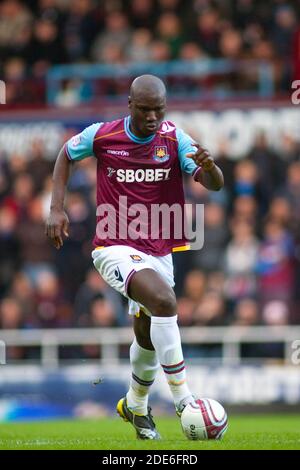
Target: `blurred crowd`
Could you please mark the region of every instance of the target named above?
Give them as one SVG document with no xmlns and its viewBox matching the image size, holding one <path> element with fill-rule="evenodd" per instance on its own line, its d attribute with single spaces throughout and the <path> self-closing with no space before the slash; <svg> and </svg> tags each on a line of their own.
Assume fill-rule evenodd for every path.
<svg viewBox="0 0 300 470">
<path fill-rule="evenodd" d="M 298 143 L 288 136 L 283 137 L 282 150 L 278 154 L 267 144 L 265 136 L 261 133 L 246 158 L 239 160 L 229 159 L 225 143 L 220 144 L 217 160 L 224 173 L 226 185 L 220 192 L 210 192 L 190 178 L 186 179 L 185 185 L 187 202 L 205 204 L 205 242 L 202 250 L 174 254 L 179 323 L 184 326 L 203 325 L 283 325 L 300 323 L 300 148 Z M 7 158 L 3 154 L 0 164 L 0 328 L 101 327 L 129 325 L 131 321 L 127 313 L 127 302 L 103 281 L 93 266 L 90 255 L 95 227 L 95 195 L 96 175 L 94 158 L 90 158 L 74 165 L 69 184 L 66 208 L 70 221 L 70 237 L 65 242 L 63 249 L 56 251 L 44 235 L 44 221 L 48 214 L 51 193 L 53 162 L 43 158 L 43 146 L 37 140 L 32 147 L 29 158 L 21 154 L 14 154 Z"/>
<path fill-rule="evenodd" d="M 7 85 L 7 103 L 35 103 L 45 98 L 45 75 L 51 66 L 58 64 L 84 64 L 88 63 L 121 64 L 136 62 L 159 62 L 173 60 L 195 61 L 205 58 L 222 58 L 237 61 L 245 59 L 255 59 L 273 64 L 275 89 L 280 92 L 289 91 L 292 78 L 300 78 L 300 43 L 299 2 L 295 0 L 193 0 L 29 0 L 3 0 L 0 4 L 0 64 L 1 76 Z M 240 67 L 230 76 L 208 79 L 218 87 L 229 78 L 231 87 L 236 91 L 244 87 L 251 90 L 257 78 L 257 71 L 250 67 Z M 74 89 L 83 85 L 69 79 L 64 85 L 64 96 L 58 98 L 58 104 L 66 102 Z M 178 81 L 174 90 L 179 90 L 185 85 Z M 83 95 L 89 95 L 90 89 L 81 90 Z M 110 83 L 106 83 L 105 92 L 109 92 Z M 125 82 L 125 91 L 129 88 Z"/>
</svg>

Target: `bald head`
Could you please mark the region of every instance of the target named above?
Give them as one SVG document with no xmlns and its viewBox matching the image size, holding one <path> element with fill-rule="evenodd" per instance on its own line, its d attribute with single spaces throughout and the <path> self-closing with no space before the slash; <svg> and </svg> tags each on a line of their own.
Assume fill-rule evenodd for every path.
<svg viewBox="0 0 300 470">
<path fill-rule="evenodd" d="M 143 75 L 136 78 L 133 82 L 130 89 L 129 106 L 131 117 L 130 128 L 137 137 L 147 137 L 154 134 L 158 131 L 161 124 L 164 118 L 166 107 L 166 89 L 164 83 L 158 77 L 151 75 Z"/>
<path fill-rule="evenodd" d="M 160 98 L 166 98 L 166 89 L 164 84 L 161 79 L 153 75 L 141 75 L 135 79 L 132 83 L 130 90 L 130 95 L 131 99 L 139 98 L 143 99 L 146 96 L 150 96 Z"/>
</svg>

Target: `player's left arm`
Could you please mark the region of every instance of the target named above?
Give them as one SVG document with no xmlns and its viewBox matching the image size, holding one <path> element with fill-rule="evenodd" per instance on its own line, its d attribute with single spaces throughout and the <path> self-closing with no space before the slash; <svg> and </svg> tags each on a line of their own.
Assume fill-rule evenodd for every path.
<svg viewBox="0 0 300 470">
<path fill-rule="evenodd" d="M 195 152 L 191 152 L 186 154 L 186 158 L 191 158 L 194 162 L 202 171 L 196 171 L 194 176 L 195 180 L 201 183 L 205 187 L 210 190 L 219 191 L 224 185 L 224 179 L 223 174 L 220 168 L 215 163 L 213 158 L 210 154 L 208 150 L 203 148 L 197 143 L 192 144 L 195 148 Z"/>
<path fill-rule="evenodd" d="M 176 130 L 176 134 L 178 142 L 178 152 L 181 168 L 184 172 L 193 175 L 194 179 L 199 182 L 208 189 L 218 191 L 224 186 L 224 178 L 221 170 L 214 161 L 208 150 L 203 148 L 181 129 L 177 128 Z"/>
</svg>

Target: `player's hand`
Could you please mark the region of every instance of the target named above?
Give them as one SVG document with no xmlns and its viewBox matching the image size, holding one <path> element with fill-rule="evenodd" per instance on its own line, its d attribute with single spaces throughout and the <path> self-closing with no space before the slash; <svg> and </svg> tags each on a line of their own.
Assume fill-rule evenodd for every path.
<svg viewBox="0 0 300 470">
<path fill-rule="evenodd" d="M 49 238 L 54 245 L 56 249 L 60 249 L 63 245 L 63 235 L 67 238 L 70 236 L 68 232 L 69 228 L 69 220 L 67 215 L 64 210 L 54 210 L 52 209 L 46 222 L 45 231 L 46 236 Z"/>
<path fill-rule="evenodd" d="M 207 149 L 205 149 L 198 144 L 194 143 L 191 145 L 195 146 L 196 150 L 195 153 L 190 153 L 186 154 L 187 159 L 188 158 L 192 158 L 196 165 L 202 167 L 204 171 L 210 171 L 215 165 L 215 163 L 212 157 Z"/>
</svg>

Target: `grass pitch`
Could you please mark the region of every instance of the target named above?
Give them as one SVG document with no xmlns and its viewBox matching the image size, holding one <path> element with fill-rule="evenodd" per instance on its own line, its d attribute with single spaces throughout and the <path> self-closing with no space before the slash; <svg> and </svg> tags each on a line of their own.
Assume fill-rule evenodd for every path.
<svg viewBox="0 0 300 470">
<path fill-rule="evenodd" d="M 76 450 L 80 449 L 89 450 L 156 450 L 160 449 L 167 450 L 225 450 L 246 449 L 250 450 L 259 449 L 263 450 L 280 449 L 300 449 L 300 415 L 253 415 L 249 416 L 229 416 L 229 428 L 222 441 L 195 442 L 186 440 L 181 430 L 179 418 L 156 418 L 157 427 L 163 437 L 162 441 L 139 441 L 135 439 L 135 432 L 131 425 L 124 422 L 119 418 L 92 420 L 80 420 L 19 423 L 10 423 L 0 424 L 0 449 L 27 450 L 39 449 Z"/>
</svg>

